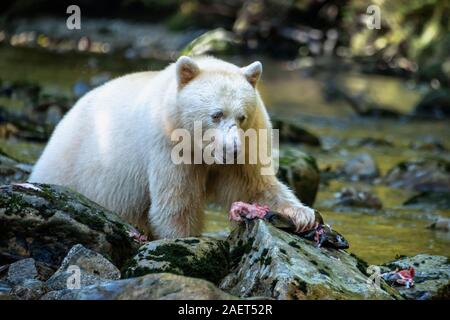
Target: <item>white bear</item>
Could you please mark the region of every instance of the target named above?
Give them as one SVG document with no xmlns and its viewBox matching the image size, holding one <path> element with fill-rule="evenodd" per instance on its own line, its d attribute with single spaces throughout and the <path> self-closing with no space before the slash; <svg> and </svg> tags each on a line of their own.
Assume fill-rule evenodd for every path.
<svg viewBox="0 0 450 320">
<path fill-rule="evenodd" d="M 205 204 L 210 201 L 220 204 L 227 210 L 234 201 L 255 202 L 268 205 L 272 209 L 290 217 L 300 231 L 314 227 L 314 211 L 301 203 L 288 188 L 272 175 L 261 175 L 261 164 L 175 164 L 171 157 L 171 152 L 177 143 L 171 136 L 175 129 L 182 128 L 192 132 L 194 121 L 200 121 L 204 130 L 213 128 L 223 132 L 226 137 L 225 144 L 232 144 L 233 155 L 241 154 L 242 138 L 234 129 L 271 129 L 268 113 L 256 88 L 263 68 L 259 61 L 242 68 L 212 57 L 189 57 L 183 56 L 160 72 L 139 72 L 115 79 L 93 90 L 80 99 L 57 126 L 42 155 L 36 164 L 28 181 L 64 185 L 70 187 L 110 210 L 118 214 L 156 239 L 182 237 L 199 235 L 202 230 Z"/>
</svg>

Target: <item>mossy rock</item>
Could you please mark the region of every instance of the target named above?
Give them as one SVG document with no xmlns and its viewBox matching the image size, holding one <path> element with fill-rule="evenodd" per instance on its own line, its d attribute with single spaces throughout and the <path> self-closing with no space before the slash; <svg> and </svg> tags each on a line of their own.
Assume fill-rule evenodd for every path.
<svg viewBox="0 0 450 320">
<path fill-rule="evenodd" d="M 387 173 L 383 179 L 384 183 L 397 188 L 402 188 L 414 191 L 425 192 L 450 192 L 450 162 L 444 159 L 432 158 L 427 159 L 405 161 L 398 164 L 387 172 Z"/>
<path fill-rule="evenodd" d="M 370 154 L 363 152 L 352 157 L 345 162 L 338 170 L 338 175 L 347 180 L 356 181 L 371 181 L 376 178 L 380 176 L 380 171 L 376 162 L 374 158 Z"/>
<path fill-rule="evenodd" d="M 136 256 L 130 261 L 129 266 L 125 272 L 125 277 L 136 277 L 151 273 L 166 272 L 209 280 L 214 283 L 218 283 L 228 272 L 230 263 L 229 254 L 229 246 L 226 241 L 205 237 L 196 238 L 190 237 L 191 238 L 169 239 L 165 239 L 153 241 L 146 244 L 140 248 Z"/>
<path fill-rule="evenodd" d="M 133 256 L 138 249 L 137 245 L 128 234 L 134 230 L 132 226 L 121 220 L 118 216 L 70 189 L 53 185 L 24 183 L 0 186 L 0 264 L 4 264 L 26 257 L 32 257 L 37 261 L 45 263 L 53 267 L 57 267 L 73 245 L 80 244 L 102 254 L 120 268 Z"/>
<path fill-rule="evenodd" d="M 18 162 L 28 164 L 34 164 L 37 160 L 41 154 L 45 146 L 44 144 L 40 143 L 34 143 L 19 141 L 12 141 L 8 140 L 0 139 L 0 154 L 12 159 Z"/>
<path fill-rule="evenodd" d="M 314 202 L 318 191 L 320 180 L 320 173 L 315 159 L 311 156 L 294 148 L 283 148 L 280 150 L 279 163 L 279 169 L 277 174 L 278 178 L 292 188 L 298 198 L 306 205 L 311 206 Z"/>
<path fill-rule="evenodd" d="M 408 206 L 423 206 L 429 208 L 450 209 L 450 192 L 422 192 L 412 197 L 403 203 L 403 205 Z"/>
<path fill-rule="evenodd" d="M 86 287 L 79 290 L 71 290 L 67 289 L 63 290 L 50 292 L 40 299 L 47 300 L 225 300 L 236 299 L 236 297 L 226 293 L 219 289 L 210 282 L 200 279 L 188 277 L 167 273 L 159 273 L 157 274 L 151 274 L 140 277 L 107 282 L 96 285 Z"/>
<path fill-rule="evenodd" d="M 44 142 L 48 140 L 53 130 L 55 125 L 45 124 L 42 118 L 40 123 L 36 119 L 32 119 L 27 113 L 23 112 L 12 112 L 0 106 L 0 119 L 4 119 L 5 123 L 8 123 L 16 128 L 17 132 L 14 133 L 14 136 L 21 139 L 32 141 L 40 142 Z M 36 114 L 38 112 L 32 111 Z"/>
<path fill-rule="evenodd" d="M 326 248 L 319 248 L 313 243 L 297 236 L 278 229 L 262 220 L 254 220 L 249 222 L 247 226 L 241 225 L 232 232 L 229 238 L 230 246 L 233 259 L 233 267 L 230 273 L 221 283 L 219 287 L 232 294 L 243 298 L 247 297 L 264 296 L 282 300 L 303 299 L 401 299 L 399 293 L 381 280 L 379 287 L 370 284 L 366 272 L 368 265 L 360 259 L 344 251 Z"/>
<path fill-rule="evenodd" d="M 208 54 L 218 54 L 225 55 L 234 53 L 237 50 L 238 42 L 233 34 L 221 28 L 219 28 L 207 32 L 201 35 L 189 43 L 181 52 L 182 55 L 194 56 Z"/>
<path fill-rule="evenodd" d="M 445 89 L 433 90 L 427 93 L 419 102 L 414 109 L 414 114 L 424 117 L 441 119 L 444 118 L 450 118 L 450 89 Z"/>
<path fill-rule="evenodd" d="M 302 127 L 293 121 L 288 120 L 282 117 L 275 115 L 271 115 L 271 120 L 273 129 L 278 129 L 279 136 L 280 142 L 293 143 L 297 143 L 304 144 L 312 146 L 321 146 L 321 142 L 319 138 Z"/>
<path fill-rule="evenodd" d="M 1 149 L 0 152 L 0 185 L 8 184 L 14 182 L 23 182 L 27 180 L 29 175 L 31 172 L 32 166 L 15 161 L 15 160 L 1 154 Z"/>
</svg>

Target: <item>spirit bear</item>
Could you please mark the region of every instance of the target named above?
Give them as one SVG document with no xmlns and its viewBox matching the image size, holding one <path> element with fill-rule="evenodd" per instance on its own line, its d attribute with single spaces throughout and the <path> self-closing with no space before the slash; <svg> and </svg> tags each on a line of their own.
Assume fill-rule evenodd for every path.
<svg viewBox="0 0 450 320">
<path fill-rule="evenodd" d="M 234 155 L 242 153 L 242 135 L 236 129 L 271 129 L 269 117 L 256 87 L 262 72 L 262 66 L 259 61 L 242 68 L 212 57 L 200 57 L 192 58 L 183 56 L 160 72 L 138 72 L 115 79 L 95 89 L 83 96 L 59 123 L 30 176 L 30 181 L 68 186 L 119 215 L 156 239 L 195 236 L 201 233 L 204 217 L 204 207 L 207 202 L 219 203 L 227 210 L 234 201 L 256 202 L 264 204 L 290 218 L 301 232 L 314 227 L 314 211 L 301 203 L 290 190 L 272 174 L 261 174 L 261 162 L 237 164 L 204 163 L 190 164 L 173 162 L 172 151 L 179 141 L 173 141 L 172 133 L 177 129 L 194 130 L 194 121 L 201 122 L 202 130 L 213 129 L 223 133 L 227 157 L 230 149 Z"/>
</svg>

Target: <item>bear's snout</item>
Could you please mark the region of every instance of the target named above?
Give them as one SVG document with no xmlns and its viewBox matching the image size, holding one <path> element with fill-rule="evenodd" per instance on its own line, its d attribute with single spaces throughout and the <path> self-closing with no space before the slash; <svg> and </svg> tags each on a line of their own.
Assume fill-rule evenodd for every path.
<svg viewBox="0 0 450 320">
<path fill-rule="evenodd" d="M 225 137 L 224 152 L 223 154 L 228 158 L 224 159 L 231 159 L 236 160 L 241 150 L 241 144 L 240 137 L 238 129 L 238 128 L 235 124 L 230 127 Z"/>
</svg>

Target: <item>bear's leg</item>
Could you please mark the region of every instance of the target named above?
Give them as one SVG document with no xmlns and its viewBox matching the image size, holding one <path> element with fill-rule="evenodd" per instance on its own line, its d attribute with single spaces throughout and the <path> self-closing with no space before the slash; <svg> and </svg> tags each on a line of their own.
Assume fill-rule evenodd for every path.
<svg viewBox="0 0 450 320">
<path fill-rule="evenodd" d="M 162 169 L 150 171 L 150 190 L 151 204 L 148 217 L 151 233 L 156 239 L 165 238 L 176 238 L 200 235 L 203 226 L 204 206 L 204 182 L 205 176 L 199 166 L 193 165 L 175 165 L 169 162 L 166 167 Z"/>
</svg>

